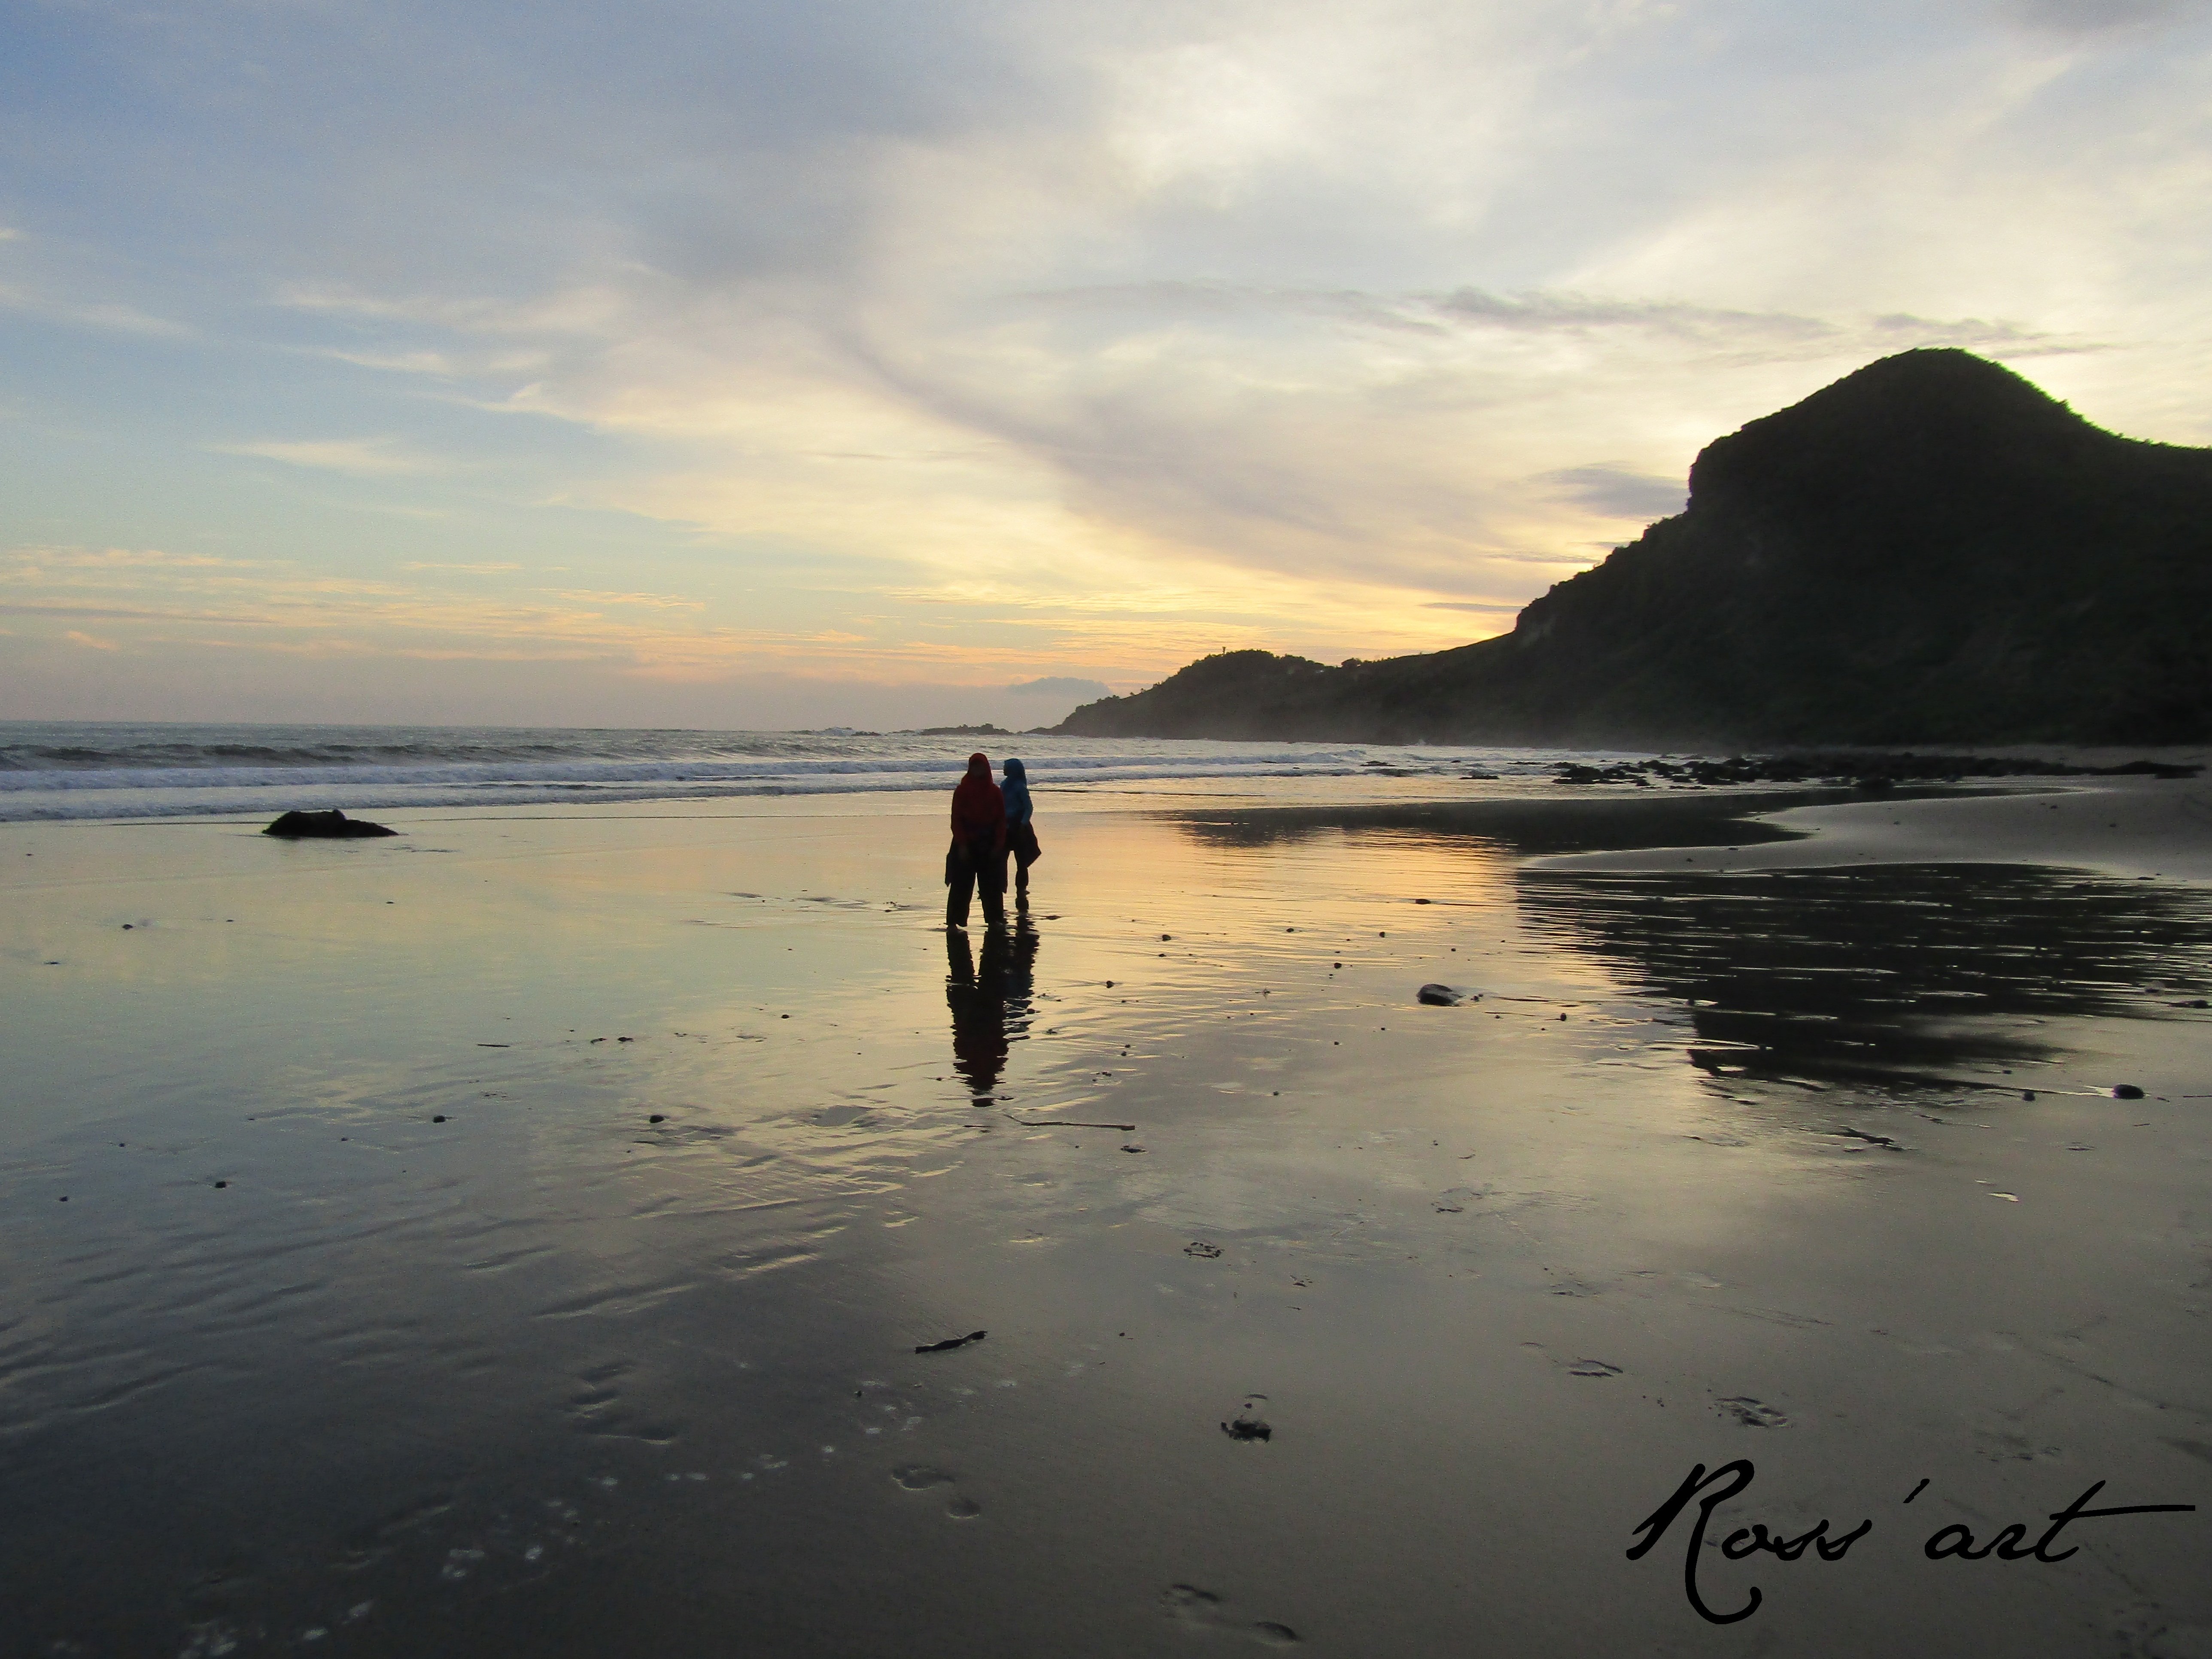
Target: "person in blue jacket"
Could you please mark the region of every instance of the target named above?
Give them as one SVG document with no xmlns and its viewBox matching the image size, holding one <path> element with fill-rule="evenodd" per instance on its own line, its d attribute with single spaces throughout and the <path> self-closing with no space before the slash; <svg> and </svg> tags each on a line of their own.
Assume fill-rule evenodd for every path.
<svg viewBox="0 0 2212 1659">
<path fill-rule="evenodd" d="M 1042 855 L 1033 825 L 1033 807 L 1023 761 L 1011 758 L 1005 763 L 1001 791 L 1005 804 L 1006 849 L 1012 854 L 1016 866 L 1015 887 L 1018 897 L 1026 895 L 1030 884 L 1029 869 Z"/>
</svg>

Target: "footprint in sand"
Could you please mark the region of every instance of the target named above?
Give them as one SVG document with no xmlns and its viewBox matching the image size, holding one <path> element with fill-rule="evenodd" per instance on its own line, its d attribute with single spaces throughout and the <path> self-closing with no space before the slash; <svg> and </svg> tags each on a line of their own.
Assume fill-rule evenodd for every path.
<svg viewBox="0 0 2212 1659">
<path fill-rule="evenodd" d="M 1272 1621 L 1246 1621 L 1225 1611 L 1222 1596 L 1185 1583 L 1170 1586 L 1162 1595 L 1163 1612 L 1170 1619 L 1182 1625 L 1243 1635 L 1267 1645 L 1280 1647 L 1298 1644 L 1301 1639 L 1289 1626 Z"/>
<path fill-rule="evenodd" d="M 1715 1409 L 1722 1415 L 1747 1427 L 1776 1428 L 1789 1426 L 1790 1420 L 1784 1413 L 1753 1398 L 1746 1396 L 1719 1399 L 1715 1401 Z"/>
<path fill-rule="evenodd" d="M 1608 1378 L 1623 1375 L 1623 1368 L 1605 1361 L 1587 1358 L 1568 1358 L 1551 1353 L 1541 1342 L 1524 1341 L 1520 1345 L 1525 1352 L 1562 1367 L 1571 1376 L 1589 1378 Z"/>
<path fill-rule="evenodd" d="M 957 1478 L 953 1474 L 932 1466 L 909 1465 L 895 1468 L 891 1473 L 894 1482 L 908 1492 L 921 1492 L 954 1485 Z M 980 1504 L 955 1492 L 948 1499 L 945 1512 L 949 1518 L 965 1521 L 980 1517 L 983 1511 Z"/>
</svg>

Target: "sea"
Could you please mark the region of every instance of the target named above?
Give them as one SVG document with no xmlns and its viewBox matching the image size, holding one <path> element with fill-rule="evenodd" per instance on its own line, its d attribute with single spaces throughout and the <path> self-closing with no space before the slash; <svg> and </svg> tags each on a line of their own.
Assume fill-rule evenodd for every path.
<svg viewBox="0 0 2212 1659">
<path fill-rule="evenodd" d="M 380 810 L 666 801 L 933 790 L 951 786 L 975 750 L 1024 759 L 1032 784 L 1042 787 L 1372 775 L 1538 781 L 1550 777 L 1562 761 L 1630 757 L 1559 749 L 1248 742 L 824 730 L 797 732 L 243 724 L 0 722 L 0 822 L 256 816 L 294 809 Z"/>
</svg>

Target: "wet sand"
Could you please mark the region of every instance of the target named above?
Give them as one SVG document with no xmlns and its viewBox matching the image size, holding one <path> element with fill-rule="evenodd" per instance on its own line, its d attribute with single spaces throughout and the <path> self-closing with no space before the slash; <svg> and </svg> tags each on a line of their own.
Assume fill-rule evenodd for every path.
<svg viewBox="0 0 2212 1659">
<path fill-rule="evenodd" d="M 2212 882 L 2212 784 L 2201 775 L 2191 779 L 2123 778 L 2026 781 L 1946 799 L 1911 798 L 1837 800 L 1758 814 L 1757 825 L 1792 839 L 1699 848 L 1623 849 L 1566 854 L 1544 860 L 1541 867 L 1594 872 L 1692 867 L 1704 870 L 1818 869 L 1863 865 L 1946 862 L 2000 863 L 2075 870 L 2125 878 Z M 2191 750 L 2184 758 L 2202 764 L 2209 757 Z"/>
<path fill-rule="evenodd" d="M 33 1653 L 683 1654 L 1693 1653 L 2212 1653 L 2204 1512 L 2079 1520 L 2066 1561 L 1927 1559 L 1931 1533 L 2046 1520 L 2100 1480 L 2096 1505 L 2212 1503 L 2208 1174 L 2212 910 L 2186 836 L 2147 870 L 1960 836 L 1953 812 L 2031 809 L 2032 798 L 1902 802 L 1954 854 L 1716 871 L 1709 856 L 1802 856 L 1788 828 L 1866 815 L 1800 795 L 1613 799 L 1569 790 L 1475 805 L 1381 797 L 1308 805 L 1040 799 L 1047 854 L 1024 925 L 998 944 L 942 933 L 936 799 L 683 814 L 395 817 L 396 842 L 277 846 L 237 825 L 13 826 L 0 833 L 7 904 L 0 1443 L 10 1478 L 0 1648 Z M 1706 1624 L 1683 1593 L 1688 1512 L 1638 1562 L 1632 1532 L 1690 1473 L 1745 1458 L 1756 1480 L 1716 1510 L 1698 1582 L 1732 1625 Z M 1841 1560 L 1723 1559 L 1719 1540 L 1755 1522 L 1790 1536 L 1875 1523 Z M 1654 845 L 1676 850 L 1595 870 L 1577 855 Z M 1480 991 L 1460 1007 L 1418 1006 L 1425 981 Z"/>
</svg>

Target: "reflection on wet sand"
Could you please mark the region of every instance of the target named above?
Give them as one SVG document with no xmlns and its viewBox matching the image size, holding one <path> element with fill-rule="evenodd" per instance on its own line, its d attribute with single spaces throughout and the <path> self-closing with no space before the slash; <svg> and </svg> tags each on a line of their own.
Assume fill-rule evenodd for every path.
<svg viewBox="0 0 2212 1659">
<path fill-rule="evenodd" d="M 1180 831 L 1207 848 L 1255 850 L 1297 846 L 1336 836 L 1440 850 L 1532 855 L 1603 850 L 1621 847 L 1660 848 L 1711 844 L 1725 829 L 1726 839 L 1741 845 L 1793 840 L 1794 833 L 1741 816 L 1833 801 L 1841 791 L 1765 792 L 1757 796 L 1688 795 L 1653 799 L 1498 799 L 1469 802 L 1285 807 L 1207 813 L 1180 812 L 1172 818 Z"/>
<path fill-rule="evenodd" d="M 2212 1426 L 2204 1402 L 2203 1012 L 2208 914 L 2197 893 L 2008 869 L 1604 880 L 1521 872 L 1519 850 L 1750 839 L 1729 816 L 1774 799 L 1097 813 L 1054 820 L 1054 957 L 1039 981 L 1037 929 L 941 936 L 938 822 L 792 807 L 696 823 L 557 813 L 447 825 L 422 848 L 274 849 L 248 830 L 134 831 L 124 852 L 74 828 L 11 830 L 24 951 L 0 954 L 0 1048 L 15 1109 L 0 1115 L 0 1251 L 15 1310 L 0 1339 L 0 1443 L 28 1503 L 0 1521 L 0 1652 L 583 1656 L 639 1651 L 1072 1657 L 1266 1644 L 1382 1659 L 1466 1652 L 1706 1652 L 1674 1570 L 1623 1559 L 1632 1528 L 1695 1464 L 1758 1458 L 1757 1522 L 1884 1517 L 1848 1565 L 1711 1562 L 1713 1598 L 1766 1588 L 1745 1653 L 1972 1652 L 2180 1652 L 2147 1634 L 2212 1626 L 2199 1532 L 2148 1522 L 2056 1570 L 1937 1570 L 1895 1517 L 1925 1475 L 1915 1525 L 2049 1513 L 2099 1479 L 2124 1503 L 2192 1499 Z M 1939 1070 L 2042 1091 L 1959 1112 L 1910 1088 Z M 1413 1003 L 1430 980 L 1483 990 L 1457 1008 Z M 85 882 L 29 881 L 58 854 L 84 860 Z"/>
<path fill-rule="evenodd" d="M 945 993 L 953 1024 L 955 1068 L 979 1102 L 990 1099 L 1006 1067 L 1011 1043 L 1026 1035 L 1033 999 L 1034 964 L 1041 940 L 1024 896 L 1012 929 L 988 929 L 979 963 L 966 931 L 946 929 L 947 974 Z"/>
<path fill-rule="evenodd" d="M 1951 865 L 1725 876 L 1582 876 L 1522 872 L 1518 892 L 1525 922 L 1546 940 L 1599 958 L 1636 993 L 1689 1002 L 1700 1045 L 1690 1057 L 1706 1070 L 1907 1079 L 1912 1070 L 2050 1057 L 2057 1046 L 2044 1022 L 2063 1016 L 2148 1015 L 2203 993 L 2212 969 L 2212 902 L 2197 889 L 2080 879 L 2028 867 Z"/>
</svg>

